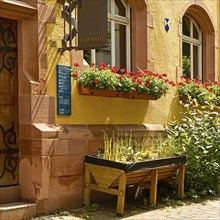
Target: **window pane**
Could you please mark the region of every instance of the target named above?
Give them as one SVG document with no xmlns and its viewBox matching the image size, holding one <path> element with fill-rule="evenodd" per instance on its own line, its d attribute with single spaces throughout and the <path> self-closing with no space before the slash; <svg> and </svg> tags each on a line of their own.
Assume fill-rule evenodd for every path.
<svg viewBox="0 0 220 220">
<path fill-rule="evenodd" d="M 126 27 L 127 26 L 116 23 L 115 28 L 115 57 L 116 67 L 119 68 L 123 67 L 126 68 L 126 35 Z"/>
<path fill-rule="evenodd" d="M 96 52 L 96 64 L 105 63 L 108 65 L 109 63 L 111 66 L 111 22 L 108 22 L 108 45 L 110 45 L 106 48 L 102 49 L 97 49 Z"/>
<path fill-rule="evenodd" d="M 183 50 L 182 58 L 183 74 L 183 76 L 187 78 L 191 78 L 191 69 L 190 54 L 190 44 L 189 44 L 185 42 L 183 42 L 183 47 L 182 52 Z"/>
<path fill-rule="evenodd" d="M 194 23 L 193 25 L 193 38 L 195 39 L 199 39 L 199 34 L 197 29 Z"/>
<path fill-rule="evenodd" d="M 190 38 L 190 19 L 188 17 L 184 16 L 183 19 L 183 35 L 189 36 Z"/>
<path fill-rule="evenodd" d="M 90 65 L 92 62 L 91 57 L 92 59 L 91 50 L 85 50 L 83 51 L 84 53 L 84 60 Z"/>
<path fill-rule="evenodd" d="M 198 46 L 193 45 L 193 78 L 198 79 L 199 79 L 199 75 L 200 75 L 198 71 L 199 59 L 198 52 L 198 48 L 199 50 Z"/>
<path fill-rule="evenodd" d="M 115 14 L 122 16 L 126 17 L 124 16 L 126 16 L 126 11 L 124 6 L 122 2 L 120 1 L 122 0 L 115 0 Z"/>
<path fill-rule="evenodd" d="M 130 34 L 130 30 L 128 29 L 130 17 L 128 12 L 129 6 L 126 2 L 128 0 L 107 0 L 108 14 L 108 43 L 109 47 L 101 49 L 97 49 L 93 50 L 91 55 L 85 51 L 85 57 L 88 62 L 91 56 L 91 61 L 97 64 L 101 63 L 105 63 L 111 65 L 115 65 L 118 69 L 122 67 L 127 68 L 125 69 L 130 70 L 130 59 L 130 50 L 126 50 L 128 44 L 130 44 L 130 37 L 126 38 L 127 34 Z M 125 25 L 125 21 L 124 17 L 128 18 L 127 19 L 127 23 Z M 128 53 L 129 51 L 129 54 L 125 54 Z"/>
</svg>

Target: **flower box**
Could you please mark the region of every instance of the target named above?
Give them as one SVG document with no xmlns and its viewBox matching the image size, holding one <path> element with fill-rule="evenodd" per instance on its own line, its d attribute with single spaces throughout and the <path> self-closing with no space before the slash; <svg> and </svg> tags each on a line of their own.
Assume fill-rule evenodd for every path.
<svg viewBox="0 0 220 220">
<path fill-rule="evenodd" d="M 184 103 L 189 102 L 189 97 L 188 99 L 189 96 L 191 100 L 196 99 L 199 104 L 211 103 L 215 105 L 219 105 L 220 101 L 220 83 L 216 81 L 211 83 L 202 83 L 202 81 L 200 80 L 184 78 L 185 77 L 181 76 L 182 81 L 178 83 L 178 93 L 180 100 Z"/>
<path fill-rule="evenodd" d="M 88 68 L 84 69 L 83 70 L 79 69 L 79 64 L 76 63 L 72 69 L 72 77 L 77 83 L 80 88 L 83 84 L 87 88 L 87 92 L 83 89 L 79 88 L 79 94 L 88 95 L 98 96 L 115 97 L 119 97 L 135 99 L 154 100 L 158 99 L 167 94 L 170 88 L 170 85 L 175 86 L 175 82 L 167 80 L 167 74 L 161 74 L 152 72 L 148 70 L 141 70 L 139 67 L 137 72 L 133 72 L 127 71 L 123 68 L 116 71 L 116 67 L 111 67 L 104 64 L 100 64 L 97 66 L 93 64 Z M 152 94 L 153 96 L 145 95 L 147 94 Z"/>
<path fill-rule="evenodd" d="M 120 94 L 118 92 L 111 90 L 94 89 L 92 89 L 88 88 L 90 87 L 86 88 L 85 88 L 83 84 L 78 84 L 78 93 L 81 95 L 91 95 L 96 96 L 111 97 L 119 97 Z"/>
<path fill-rule="evenodd" d="M 123 93 L 122 96 L 124 98 L 136 99 L 151 100 L 157 100 L 157 97 L 147 94 L 139 94 L 135 92 L 133 93 Z"/>
<path fill-rule="evenodd" d="M 183 102 L 183 103 L 187 103 L 189 100 L 187 96 L 185 95 L 181 95 L 183 96 L 179 96 L 179 100 Z"/>
<path fill-rule="evenodd" d="M 153 95 L 145 94 L 139 94 L 135 92 L 133 93 L 120 93 L 116 91 L 112 90 L 108 90 L 96 89 L 85 88 L 83 84 L 78 84 L 78 93 L 81 95 L 90 95 L 94 96 L 111 97 L 116 97 L 132 99 L 152 100 L 157 100 L 157 97 L 151 96 Z"/>
<path fill-rule="evenodd" d="M 117 208 L 116 213 L 123 216 L 124 210 L 124 204 L 125 200 L 126 186 L 137 186 L 150 189 L 150 203 L 156 205 L 157 193 L 157 183 L 161 180 L 166 181 L 170 181 L 174 182 L 178 184 L 178 198 L 182 199 L 184 195 L 184 184 L 185 166 L 186 158 L 181 156 L 159 159 L 146 161 L 126 164 L 98 158 L 98 157 L 87 155 L 85 157 L 85 175 L 84 198 L 84 204 L 90 204 L 90 191 L 93 190 L 102 192 L 110 194 L 117 196 Z"/>
</svg>

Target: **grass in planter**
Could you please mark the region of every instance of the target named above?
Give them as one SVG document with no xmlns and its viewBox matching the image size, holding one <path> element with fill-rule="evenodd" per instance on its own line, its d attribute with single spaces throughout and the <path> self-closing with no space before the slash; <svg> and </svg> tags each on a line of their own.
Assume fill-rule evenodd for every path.
<svg viewBox="0 0 220 220">
<path fill-rule="evenodd" d="M 100 149 L 98 156 L 100 158 L 114 161 L 124 163 L 137 162 L 162 158 L 175 156 L 175 155 L 179 154 L 178 150 L 171 143 L 167 144 L 170 140 L 166 137 L 161 136 L 157 137 L 136 136 L 132 134 L 132 131 L 128 132 L 129 131 L 121 131 L 119 132 L 113 132 L 112 135 L 104 133 L 104 145 Z"/>
</svg>

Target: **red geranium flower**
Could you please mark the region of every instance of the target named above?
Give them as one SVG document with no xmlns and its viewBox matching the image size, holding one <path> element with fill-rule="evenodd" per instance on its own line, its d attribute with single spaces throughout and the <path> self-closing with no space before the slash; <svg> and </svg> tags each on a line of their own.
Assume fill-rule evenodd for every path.
<svg viewBox="0 0 220 220">
<path fill-rule="evenodd" d="M 173 86 L 175 86 L 177 85 L 173 82 L 175 81 L 170 81 L 169 84 Z"/>
<path fill-rule="evenodd" d="M 121 75 L 117 77 L 120 81 L 121 79 L 125 77 L 122 75 Z"/>
<path fill-rule="evenodd" d="M 126 72 L 125 74 L 133 76 L 134 75 L 136 74 L 133 72 Z"/>
<path fill-rule="evenodd" d="M 99 65 L 99 69 L 102 70 L 104 70 L 106 68 L 106 64 L 104 63 L 100 63 Z"/>
<path fill-rule="evenodd" d="M 116 66 L 112 66 L 111 71 L 114 73 L 116 73 Z"/>
<path fill-rule="evenodd" d="M 120 72 L 123 73 L 127 70 L 124 68 L 120 68 Z"/>
<path fill-rule="evenodd" d="M 99 82 L 99 80 L 95 79 L 94 82 L 96 84 L 100 83 Z"/>
<path fill-rule="evenodd" d="M 75 73 L 73 74 L 72 75 L 73 78 L 77 78 L 79 74 Z"/>
<path fill-rule="evenodd" d="M 80 66 L 80 64 L 78 63 L 74 63 L 75 68 L 76 67 Z"/>
<path fill-rule="evenodd" d="M 210 83 L 204 83 L 205 88 L 206 87 L 210 86 Z"/>
<path fill-rule="evenodd" d="M 137 82 L 139 83 L 137 84 L 141 84 L 142 82 L 143 81 L 139 79 Z"/>
</svg>

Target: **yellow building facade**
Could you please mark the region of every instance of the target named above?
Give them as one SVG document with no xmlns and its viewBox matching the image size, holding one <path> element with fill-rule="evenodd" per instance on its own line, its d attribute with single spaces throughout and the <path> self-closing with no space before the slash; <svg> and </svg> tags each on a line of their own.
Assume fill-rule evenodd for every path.
<svg viewBox="0 0 220 220">
<path fill-rule="evenodd" d="M 212 42 L 207 44 L 207 57 L 203 61 L 204 72 L 209 71 L 207 78 L 209 80 L 218 80 L 219 70 L 218 29 L 219 24 L 218 7 L 218 1 L 166 1 L 163 0 L 159 1 L 137 1 L 143 3 L 135 3 L 135 1 L 130 1 L 131 10 L 138 11 L 137 7 L 141 7 L 144 5 L 146 11 L 145 24 L 141 24 L 145 30 L 141 29 L 137 31 L 139 33 L 133 33 L 136 47 L 133 51 L 140 56 L 144 55 L 143 61 L 136 61 L 137 57 L 132 57 L 132 63 L 138 63 L 137 66 L 133 65 L 132 68 L 135 72 L 138 66 L 143 68 L 152 70 L 159 73 L 166 73 L 169 79 L 175 82 L 179 82 L 182 70 L 182 19 L 184 15 L 188 13 L 196 18 L 204 30 L 208 32 L 206 37 Z M 178 98 L 176 94 L 176 89 L 172 88 L 167 96 L 156 101 L 132 100 L 116 98 L 91 97 L 82 96 L 78 95 L 77 89 L 74 81 L 72 84 L 72 115 L 67 117 L 62 117 L 56 116 L 56 123 L 81 124 L 105 124 L 106 122 L 112 124 L 138 124 L 142 123 L 165 124 L 175 115 L 175 108 L 178 104 Z M 72 54 L 67 51 L 60 55 L 56 47 L 50 47 L 48 44 L 47 52 L 48 56 L 47 60 L 49 72 L 48 73 L 48 87 L 47 94 L 56 97 L 56 80 L 54 60 L 59 60 L 59 64 L 70 66 L 77 62 L 82 64 L 82 53 L 73 52 Z M 47 28 L 48 43 L 55 41 L 59 48 L 61 41 L 63 28 L 62 21 L 57 19 L 56 24 L 50 24 Z M 139 35 L 146 34 L 144 46 L 138 45 Z M 164 21 L 165 17 L 169 19 L 170 30 L 167 33 L 164 27 Z M 208 60 L 209 54 L 212 56 L 212 66 L 211 68 Z M 207 25 L 202 20 L 203 16 L 207 17 Z M 56 6 L 58 17 L 60 13 L 60 7 Z M 47 1 L 49 5 L 54 6 L 54 1 Z M 126 114 L 124 111 L 126 108 Z"/>
<path fill-rule="evenodd" d="M 131 130 L 139 135 L 149 134 L 153 135 L 164 130 L 163 126 L 178 116 L 180 109 L 177 88 L 171 86 L 169 93 L 158 100 L 141 100 L 112 97 L 103 97 L 79 95 L 75 80 L 71 80 L 71 115 L 57 115 L 57 64 L 72 67 L 74 63 L 78 63 L 84 68 L 89 67 L 85 62 L 83 51 L 75 50 L 61 52 L 61 41 L 64 36 L 64 21 L 60 14 L 63 9 L 62 0 L 0 0 L 0 60 L 0 120 L 2 140 L 0 144 L 6 148 L 10 147 L 14 149 L 0 155 L 0 186 L 1 204 L 23 200 L 32 202 L 36 205 L 32 215 L 41 214 L 46 214 L 58 209 L 65 209 L 78 207 L 82 205 L 84 177 L 84 156 L 89 153 L 96 153 L 103 141 L 103 131 L 109 132 L 123 130 Z M 121 5 L 126 7 L 128 18 L 117 17 L 115 23 L 126 25 L 127 34 L 125 40 L 128 44 L 126 55 L 130 70 L 136 71 L 138 67 L 160 73 L 166 73 L 169 79 L 178 84 L 183 68 L 183 55 L 190 51 L 192 55 L 201 58 L 194 62 L 198 72 L 204 81 L 220 81 L 220 0 L 109 0 L 109 4 L 115 3 L 122 11 Z M 185 34 L 187 30 L 197 34 L 191 38 Z M 8 157 L 13 162 L 13 166 L 6 167 Z M 13 137 L 11 142 L 6 144 L 7 136 Z M 114 21 L 113 17 L 109 16 L 109 21 Z M 192 29 L 187 29 L 189 23 Z M 114 62 L 119 62 L 115 57 Z"/>
</svg>

